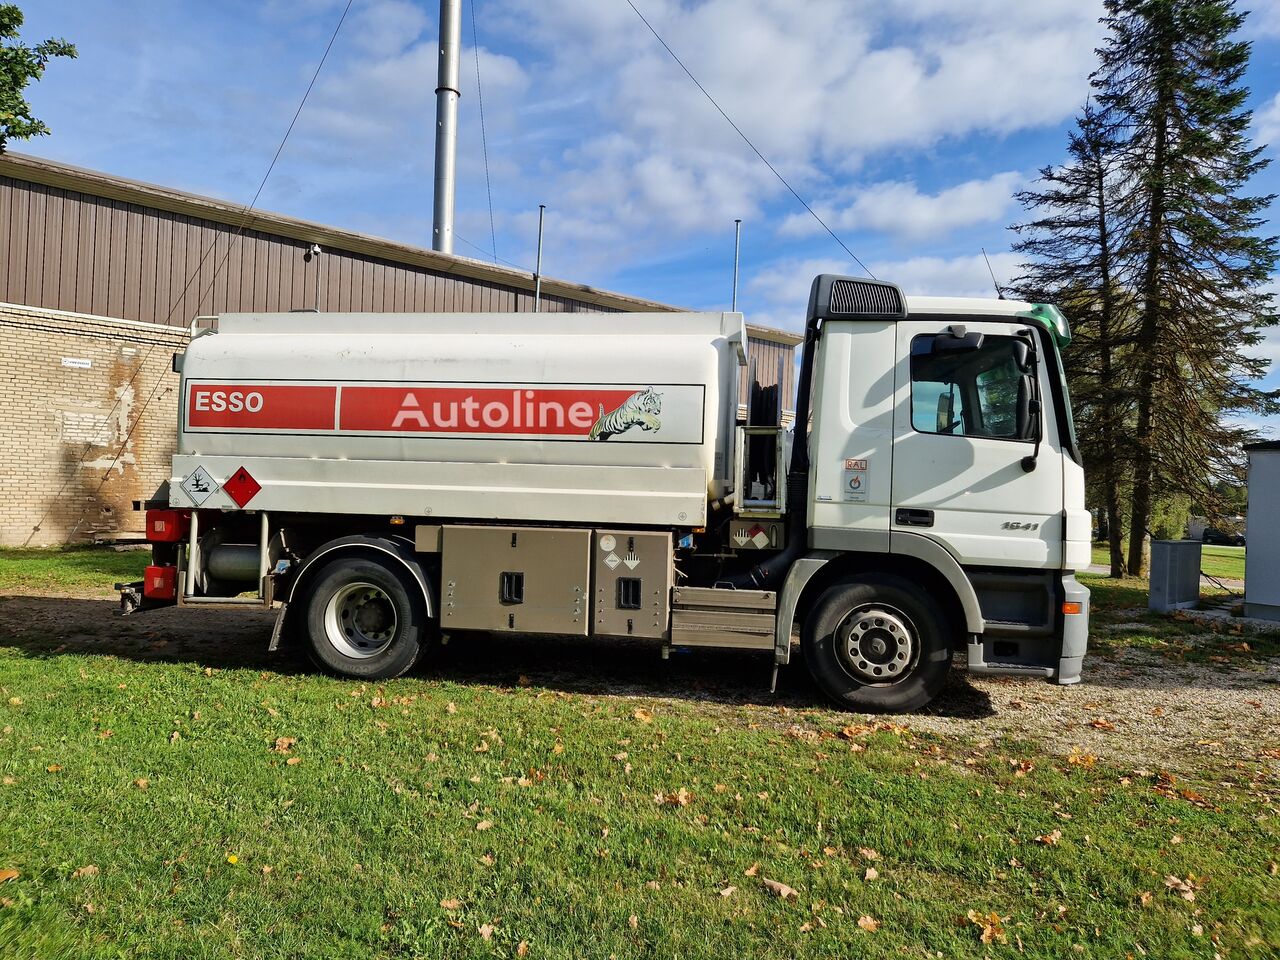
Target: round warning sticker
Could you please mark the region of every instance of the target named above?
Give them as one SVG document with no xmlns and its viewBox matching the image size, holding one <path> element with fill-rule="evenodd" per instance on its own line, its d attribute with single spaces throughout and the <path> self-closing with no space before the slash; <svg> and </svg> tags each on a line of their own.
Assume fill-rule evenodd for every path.
<svg viewBox="0 0 1280 960">
<path fill-rule="evenodd" d="M 604 552 L 608 553 L 613 551 L 616 546 L 616 540 L 614 536 L 606 534 L 599 538 L 599 548 Z"/>
</svg>

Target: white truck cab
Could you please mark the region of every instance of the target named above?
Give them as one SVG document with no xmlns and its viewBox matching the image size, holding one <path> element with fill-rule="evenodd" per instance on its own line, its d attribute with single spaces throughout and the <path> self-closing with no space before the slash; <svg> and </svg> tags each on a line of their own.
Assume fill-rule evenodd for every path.
<svg viewBox="0 0 1280 960">
<path fill-rule="evenodd" d="M 837 704 L 852 709 L 911 710 L 937 696 L 959 651 L 970 669 L 1078 682 L 1087 639 L 1088 593 L 1072 575 L 1088 563 L 1090 526 L 1060 351 L 1070 339 L 1066 321 L 1053 307 L 999 300 L 907 298 L 892 284 L 824 274 L 814 280 L 806 324 L 793 436 L 781 425 L 781 398 L 748 406 L 746 423 L 737 423 L 739 374 L 746 364 L 744 320 L 739 313 L 588 315 L 454 314 L 230 314 L 214 319 L 174 362 L 182 374 L 178 447 L 170 481 L 147 506 L 154 560 L 142 583 L 120 585 L 125 612 L 173 604 L 258 603 L 280 609 L 272 644 L 296 639 L 326 671 L 369 680 L 397 677 L 445 642 L 477 643 L 494 631 L 642 640 L 660 647 L 727 647 L 767 653 L 776 675 L 798 644 L 817 683 Z"/>
</svg>

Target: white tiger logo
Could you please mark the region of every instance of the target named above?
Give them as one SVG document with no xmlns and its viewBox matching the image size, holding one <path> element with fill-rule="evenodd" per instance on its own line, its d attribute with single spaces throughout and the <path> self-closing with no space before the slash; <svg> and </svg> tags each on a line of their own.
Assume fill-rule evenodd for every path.
<svg viewBox="0 0 1280 960">
<path fill-rule="evenodd" d="M 599 404 L 599 415 L 588 436 L 588 440 L 606 440 L 614 435 L 622 433 L 634 426 L 639 426 L 643 431 L 652 432 L 660 429 L 661 398 L 662 394 L 655 392 L 651 386 L 644 390 L 634 393 L 615 409 L 606 414 L 603 405 Z"/>
</svg>

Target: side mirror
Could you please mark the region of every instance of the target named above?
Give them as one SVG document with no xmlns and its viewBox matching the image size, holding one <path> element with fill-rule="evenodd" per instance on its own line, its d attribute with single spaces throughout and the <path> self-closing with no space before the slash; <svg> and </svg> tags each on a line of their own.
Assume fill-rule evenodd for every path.
<svg viewBox="0 0 1280 960">
<path fill-rule="evenodd" d="M 1034 398 L 1034 382 L 1030 375 L 1024 375 L 1018 378 L 1016 404 L 1016 439 L 1027 441 L 1035 439 L 1038 425 L 1038 403 Z"/>
<path fill-rule="evenodd" d="M 951 391 L 946 391 L 939 395 L 936 413 L 935 432 L 941 434 L 952 434 L 961 421 L 954 419 L 954 405 Z"/>
</svg>

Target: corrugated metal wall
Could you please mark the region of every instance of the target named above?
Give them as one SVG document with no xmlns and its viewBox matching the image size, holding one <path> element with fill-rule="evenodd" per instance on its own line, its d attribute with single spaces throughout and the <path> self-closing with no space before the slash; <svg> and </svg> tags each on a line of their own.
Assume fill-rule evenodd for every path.
<svg viewBox="0 0 1280 960">
<path fill-rule="evenodd" d="M 533 296 L 527 291 L 339 250 L 329 250 L 305 262 L 306 243 L 249 229 L 238 236 L 235 226 L 0 176 L 0 274 L 0 301 L 185 327 L 195 316 L 222 312 L 310 308 L 343 311 L 531 311 Z M 542 310 L 607 312 L 608 308 L 559 297 L 543 296 Z"/>
<path fill-rule="evenodd" d="M 187 327 L 195 316 L 238 311 L 281 311 L 310 308 L 326 311 L 532 311 L 531 291 L 329 247 L 308 262 L 303 256 L 309 244 L 296 238 L 236 227 L 216 221 L 0 175 L 0 301 L 112 318 Z M 764 387 L 776 383 L 781 356 L 785 408 L 794 407 L 794 346 L 751 336 L 748 353 L 756 362 L 756 378 Z M 615 312 L 613 308 L 564 297 L 543 295 L 543 311 Z M 746 401 L 747 374 L 744 370 L 740 397 Z"/>
</svg>

